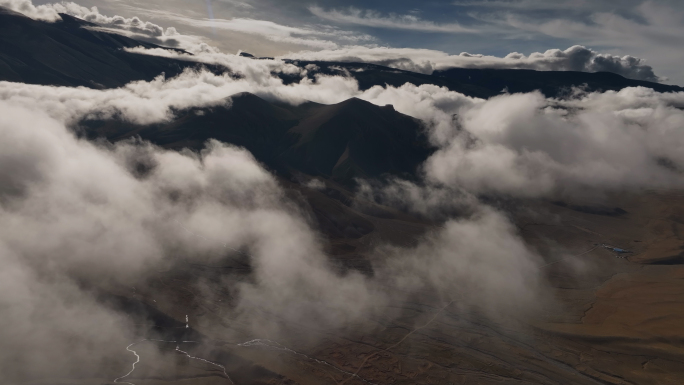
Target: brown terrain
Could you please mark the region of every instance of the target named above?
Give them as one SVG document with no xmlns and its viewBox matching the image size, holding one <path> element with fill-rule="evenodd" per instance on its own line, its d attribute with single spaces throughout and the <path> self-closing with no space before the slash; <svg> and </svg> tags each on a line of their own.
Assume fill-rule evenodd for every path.
<svg viewBox="0 0 684 385">
<path fill-rule="evenodd" d="M 197 340 L 202 343 L 140 342 L 132 348 L 141 356 L 134 373 L 118 382 L 140 385 L 185 384 L 514 384 L 680 384 L 684 382 L 684 266 L 682 258 L 684 215 L 684 193 L 650 191 L 639 194 L 609 196 L 610 206 L 530 201 L 506 205 L 526 242 L 543 256 L 547 263 L 539 268 L 552 287 L 553 300 L 539 316 L 496 322 L 476 314 L 465 314 L 454 306 L 458 299 L 445 303 L 436 301 L 427 293 L 400 304 L 384 318 L 372 319 L 343 331 L 333 332 L 308 326 L 288 325 L 289 334 L 274 341 L 247 333 L 248 326 L 233 322 L 226 317 L 232 298 L 210 284 L 224 278 L 247 279 L 250 268 L 247 260 L 233 257 L 218 265 L 190 264 L 167 271 L 133 289 L 112 288 L 109 293 L 156 314 L 156 325 L 145 325 L 169 340 Z M 365 271 L 372 266 L 363 253 L 379 242 L 409 245 L 435 225 L 390 208 L 356 200 L 348 191 L 331 182 L 321 191 L 282 181 L 289 190 L 304 197 L 322 231 L 329 237 L 329 253 L 341 268 Z M 107 383 L 129 371 L 136 357 L 124 348 L 112 367 L 111 378 L 53 381 L 58 384 Z M 156 354 L 157 347 L 166 352 L 162 359 L 146 360 Z M 631 252 L 621 255 L 603 246 L 623 248 Z M 274 317 L 264 309 L 254 311 L 260 317 Z M 201 292 L 195 284 L 200 279 L 208 283 Z M 185 314 L 190 315 L 189 329 L 185 329 Z"/>
</svg>

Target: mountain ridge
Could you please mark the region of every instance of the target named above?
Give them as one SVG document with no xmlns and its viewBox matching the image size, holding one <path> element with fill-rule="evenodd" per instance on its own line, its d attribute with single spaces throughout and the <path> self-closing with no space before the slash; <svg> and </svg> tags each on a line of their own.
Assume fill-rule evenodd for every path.
<svg viewBox="0 0 684 385">
<path fill-rule="evenodd" d="M 323 176 L 347 183 L 358 177 L 377 177 L 387 174 L 401 175 L 412 178 L 419 166 L 432 152 L 422 123 L 417 119 L 400 113 L 388 106 L 381 107 L 357 98 L 352 98 L 340 103 L 329 105 L 310 103 L 298 106 L 272 103 L 248 92 L 241 92 L 230 97 L 231 104 L 209 108 L 195 108 L 178 112 L 176 117 L 170 122 L 141 126 L 115 119 L 103 120 L 85 120 L 80 123 L 78 130 L 89 139 L 102 138 L 115 142 L 133 137 L 139 137 L 166 148 L 175 149 L 187 148 L 200 150 L 209 138 L 245 147 L 260 161 L 283 175 L 289 175 L 291 169 L 311 175 Z"/>
<path fill-rule="evenodd" d="M 98 25 L 64 14 L 61 21 L 51 23 L 35 20 L 0 6 L 0 80 L 58 86 L 83 86 L 93 88 L 116 88 L 137 80 L 149 81 L 163 73 L 168 77 L 175 77 L 187 68 L 206 68 L 216 73 L 223 73 L 230 70 L 221 66 L 127 52 L 121 48 L 145 47 L 184 51 L 134 39 L 112 32 L 97 29 Z M 505 89 L 509 92 L 528 92 L 539 90 L 549 97 L 565 96 L 572 87 L 584 87 L 586 91 L 605 91 L 637 86 L 648 87 L 660 92 L 683 92 L 684 88 L 678 86 L 628 79 L 613 73 L 594 73 L 563 71 L 541 71 L 517 69 L 478 69 L 456 68 L 437 71 L 429 75 L 366 63 L 289 60 L 284 61 L 302 68 L 312 65 L 306 76 L 313 81 L 316 75 L 352 76 L 363 91 L 377 85 L 398 87 L 408 83 L 416 85 L 432 84 L 473 97 L 487 98 L 501 94 Z M 302 81 L 301 76 L 276 73 L 285 84 Z M 257 58 L 243 52 L 241 56 L 259 60 L 269 58 Z"/>
</svg>

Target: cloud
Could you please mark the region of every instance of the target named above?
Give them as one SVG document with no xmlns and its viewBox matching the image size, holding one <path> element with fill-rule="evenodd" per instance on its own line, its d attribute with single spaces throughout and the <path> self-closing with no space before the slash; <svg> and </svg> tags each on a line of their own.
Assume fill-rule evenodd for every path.
<svg viewBox="0 0 684 385">
<path fill-rule="evenodd" d="M 244 75 L 243 79 L 234 79 L 228 74 L 217 75 L 207 71 L 187 70 L 179 76 L 168 80 L 161 76 L 150 82 L 133 82 L 122 88 L 99 91 L 85 88 L 48 87 L 18 83 L 0 82 L 0 99 L 18 106 L 29 106 L 33 104 L 60 121 L 72 123 L 84 116 L 105 119 L 117 116 L 137 124 L 149 124 L 173 119 L 173 110 L 180 110 L 192 107 L 208 107 L 230 104 L 229 96 L 242 92 L 251 92 L 269 99 L 281 99 L 296 104 L 311 100 L 328 103 L 342 102 L 350 95 L 358 94 L 358 84 L 351 78 L 319 76 L 315 82 L 307 79 L 287 86 L 271 72 L 300 73 L 302 69 L 278 60 L 257 61 L 235 55 L 214 54 L 210 53 L 196 56 L 192 56 L 161 49 L 150 50 L 165 55 L 192 60 L 217 58 L 215 62 L 229 67 L 237 74 Z"/>
<path fill-rule="evenodd" d="M 112 372 L 110 360 L 135 338 L 133 323 L 98 299 L 98 288 L 131 288 L 162 268 L 167 269 L 183 259 L 210 261 L 224 258 L 236 249 L 246 250 L 250 255 L 254 280 L 230 285 L 242 300 L 234 310 L 236 317 L 249 310 L 269 309 L 286 322 L 306 322 L 311 319 L 332 328 L 367 311 L 370 304 L 379 304 L 382 297 L 372 297 L 361 275 L 338 276 L 328 266 L 317 237 L 294 205 L 288 203 L 275 178 L 262 168 L 246 150 L 212 141 L 201 154 L 171 152 L 135 141 L 106 146 L 77 139 L 62 123 L 42 113 L 39 108 L 27 109 L 1 101 L 0 128 L 3 135 L 0 181 L 0 223 L 5 230 L 0 235 L 0 262 L 3 266 L 0 299 L 3 309 L 0 319 L 6 326 L 0 333 L 5 348 L 0 355 L 0 380 L 12 382 L 43 376 L 103 375 Z M 259 321 L 259 327 L 276 326 L 268 317 Z M 148 169 L 140 174 L 142 160 Z M 163 294 L 156 292 L 157 300 L 162 303 Z"/>
<path fill-rule="evenodd" d="M 247 151 L 217 142 L 209 143 L 201 154 L 164 151 L 146 143 L 128 142 L 114 145 L 96 144 L 77 139 L 66 126 L 87 116 L 116 117 L 143 124 L 166 120 L 172 116 L 171 110 L 197 106 L 230 105 L 226 97 L 251 83 L 253 88 L 276 88 L 268 66 L 252 69 L 249 80 L 236 81 L 227 76 L 189 72 L 173 80 L 134 83 L 125 88 L 100 92 L 88 89 L 0 83 L 4 91 L 0 103 L 0 131 L 5 139 L 0 146 L 0 223 L 5 230 L 0 235 L 0 262 L 3 266 L 0 320 L 9 326 L 0 331 L 7 354 L 0 355 L 0 380 L 13 382 L 41 376 L 108 375 L 114 368 L 111 363 L 137 335 L 129 319 L 101 302 L 92 287 L 131 287 L 159 269 L 172 267 L 179 258 L 198 258 L 204 261 L 227 257 L 235 248 L 247 251 L 252 257 L 254 282 L 226 285 L 242 299 L 233 310 L 236 317 L 246 317 L 265 306 L 280 315 L 279 320 L 298 322 L 314 319 L 333 328 L 382 300 L 382 296 L 372 297 L 362 277 L 353 274 L 341 277 L 329 269 L 317 235 L 309 226 L 305 215 L 286 199 L 277 182 Z M 276 322 L 269 318 L 255 321 L 253 333 L 277 330 Z M 245 65 L 253 60 L 235 56 L 235 62 Z M 284 65 L 271 60 L 270 66 Z"/>
<path fill-rule="evenodd" d="M 341 11 L 336 9 L 330 10 L 326 10 L 318 6 L 310 6 L 309 11 L 313 14 L 323 19 L 339 23 L 346 24 L 360 25 L 368 27 L 377 28 L 398 29 L 425 32 L 454 33 L 478 33 L 476 29 L 467 28 L 455 23 L 447 24 L 441 24 L 429 21 L 423 20 L 413 15 L 401 15 L 391 14 L 388 16 L 384 16 L 372 10 L 362 10 L 352 7 L 345 11 Z"/>
<path fill-rule="evenodd" d="M 381 272 L 394 280 L 396 287 L 409 288 L 413 291 L 425 290 L 436 291 L 435 296 L 445 302 L 453 301 L 455 308 L 471 311 L 475 308 L 486 313 L 494 319 L 512 315 L 531 314 L 545 299 L 540 290 L 544 282 L 538 273 L 539 259 L 524 243 L 509 220 L 500 213 L 484 206 L 467 219 L 447 221 L 441 230 L 429 236 L 414 248 L 404 248 L 388 247 L 382 251 L 388 263 Z M 477 297 L 477 304 L 473 303 L 471 296 Z M 420 255 L 426 258 L 415 258 Z"/>
<path fill-rule="evenodd" d="M 677 187 L 681 182 L 681 176 L 661 164 L 670 162 L 684 169 L 684 160 L 675 150 L 681 143 L 674 127 L 681 121 L 681 94 L 663 94 L 644 88 L 628 88 L 618 92 L 584 94 L 579 90 L 574 97 L 563 100 L 546 99 L 540 94 L 504 95 L 485 101 L 432 85 L 389 87 L 376 86 L 362 92 L 352 78 L 337 76 L 320 76 L 313 80 L 303 77 L 306 69 L 276 60 L 253 60 L 232 55 L 209 53 L 191 57 L 165 50 L 147 52 L 223 65 L 246 77 L 236 80 L 226 76 L 189 72 L 175 79 L 129 85 L 125 91 L 136 95 L 132 106 L 141 111 L 140 119 L 151 119 L 158 115 L 143 111 L 142 106 L 163 102 L 175 108 L 191 105 L 210 105 L 224 102 L 226 95 L 246 91 L 268 98 L 298 104 L 306 100 L 330 104 L 356 96 L 381 106 L 392 104 L 398 111 L 420 119 L 429 127 L 430 139 L 440 149 L 425 165 L 427 180 L 480 193 L 500 193 L 530 196 L 548 196 L 559 192 L 576 193 L 585 188 L 607 189 L 618 188 Z M 60 92 L 38 102 L 54 107 L 56 96 L 73 102 L 77 100 L 92 101 L 92 107 L 106 112 L 110 102 L 94 95 L 107 95 L 108 91 L 81 97 Z M 21 101 L 22 87 L 0 87 L 0 98 Z M 273 75 L 274 71 L 301 75 L 303 80 L 286 86 Z M 170 97 L 179 89 L 184 90 L 184 98 Z M 169 119 L 168 112 L 154 119 Z M 661 140 L 668 136 L 667 144 Z M 112 94 L 125 90 L 113 90 Z"/>
<path fill-rule="evenodd" d="M 140 52 L 224 65 L 240 77 L 190 70 L 175 78 L 132 83 L 120 89 L 97 90 L 0 82 L 0 131 L 5 139 L 0 144 L 0 227 L 0 262 L 10 278 L 1 281 L 0 302 L 14 310 L 0 314 L 4 327 L 0 333 L 13 357 L 18 355 L 28 365 L 16 365 L 8 356 L 0 357 L 0 373 L 11 380 L 24 379 L 43 370 L 33 363 L 47 360 L 56 364 L 44 368 L 53 375 L 94 368 L 128 343 L 136 331 L 124 317 L 97 299 L 92 284 L 128 287 L 179 260 L 217 261 L 235 255 L 234 248 L 248 255 L 253 269 L 249 280 L 197 283 L 201 287 L 218 284 L 236 299 L 223 315 L 238 325 L 250 325 L 246 332 L 257 338 L 285 332 L 289 322 L 333 329 L 355 324 L 413 293 L 431 291 L 441 300 L 463 310 L 477 309 L 494 318 L 530 313 L 544 298 L 544 283 L 538 273 L 539 257 L 527 248 L 506 216 L 479 202 L 478 195 L 532 197 L 581 196 L 586 192 L 682 187 L 684 160 L 681 154 L 684 94 L 661 94 L 645 88 L 629 88 L 619 92 L 577 93 L 564 100 L 546 99 L 539 93 L 503 95 L 484 101 L 431 85 L 376 86 L 361 92 L 353 78 L 337 76 L 304 77 L 306 69 L 278 60 L 256 60 L 209 51 L 191 56 L 172 51 L 136 49 Z M 330 104 L 355 96 L 423 120 L 437 151 L 425 164 L 421 180 L 412 183 L 397 180 L 371 188 L 367 195 L 430 217 L 437 216 L 445 224 L 409 248 L 381 245 L 375 251 L 374 277 L 335 273 L 305 209 L 290 200 L 278 183 L 246 150 L 213 141 L 200 153 L 166 151 L 137 140 L 108 145 L 77 139 L 67 128 L 84 117 L 116 117 L 142 125 L 172 119 L 174 111 L 193 107 L 230 106 L 230 95 L 245 91 L 294 105 L 309 100 Z M 273 72 L 299 74 L 303 79 L 286 86 Z M 65 360 L 61 349 L 68 341 L 75 357 L 85 357 L 83 362 Z M 54 321 L 46 326 L 43 314 L 53 314 Z M 266 308 L 271 316 L 260 316 Z"/>
<path fill-rule="evenodd" d="M 341 30 L 327 25 L 301 26 L 294 27 L 276 23 L 271 21 L 246 18 L 234 18 L 230 19 L 208 18 L 197 19 L 188 17 L 184 15 L 167 11 L 155 10 L 146 10 L 135 8 L 139 12 L 159 17 L 192 27 L 216 30 L 224 30 L 260 36 L 272 41 L 288 43 L 319 49 L 335 49 L 341 44 L 368 42 L 375 40 L 371 35 L 350 31 Z"/>
<path fill-rule="evenodd" d="M 617 56 L 600 53 L 582 46 L 573 46 L 565 50 L 551 49 L 542 53 L 536 52 L 528 56 L 515 52 L 502 57 L 489 56 L 478 54 L 462 53 L 458 55 L 450 55 L 444 52 L 424 49 L 351 46 L 333 50 L 328 50 L 291 53 L 283 56 L 294 59 L 357 62 L 364 62 L 382 65 L 405 70 L 429 74 L 436 70 L 455 68 L 531 69 L 542 71 L 552 71 L 613 72 L 632 79 L 655 81 L 659 80 L 650 66 L 646 65 L 644 60 L 631 56 Z"/>
<path fill-rule="evenodd" d="M 684 160 L 677 150 L 684 142 L 684 136 L 678 134 L 677 128 L 684 120 L 681 106 L 684 101 L 684 93 L 660 94 L 646 88 L 628 88 L 618 92 L 582 94 L 567 100 L 548 100 L 538 93 L 499 96 L 459 112 L 458 127 L 468 133 L 446 144 L 426 164 L 427 178 L 437 183 L 458 186 L 475 193 L 497 193 L 509 195 L 531 197 L 575 196 L 590 195 L 600 191 L 623 190 L 636 191 L 649 188 L 681 188 L 684 183 L 681 171 Z"/>
<path fill-rule="evenodd" d="M 307 97 L 332 102 L 356 94 L 378 101 L 417 93 L 415 87 L 362 94 L 352 79 L 338 77 L 320 78 L 287 86 L 269 73 L 277 67 L 288 71 L 292 66 L 276 60 L 257 61 L 226 54 L 221 60 L 233 60 L 231 65 L 245 75 L 239 79 L 202 72 L 187 72 L 176 78 L 134 83 L 116 90 L 40 86 L 0 82 L 0 132 L 5 139 L 0 144 L 0 222 L 0 262 L 3 266 L 0 302 L 6 310 L 0 316 L 5 327 L 0 332 L 7 355 L 0 355 L 0 380 L 14 382 L 42 376 L 109 375 L 111 360 L 139 335 L 131 321 L 98 298 L 98 289 L 128 288 L 181 261 L 217 261 L 236 256 L 235 249 L 249 257 L 252 270 L 249 280 L 225 280 L 217 284 L 236 299 L 223 316 L 248 327 L 246 331 L 256 338 L 276 335 L 291 322 L 331 330 L 355 323 L 386 309 L 385 304 L 402 300 L 404 295 L 429 288 L 463 309 L 480 308 L 493 315 L 517 313 L 536 302 L 538 280 L 532 277 L 537 257 L 525 247 L 506 218 L 485 207 L 473 207 L 472 217 L 455 220 L 413 249 L 385 248 L 376 252 L 395 255 L 392 262 L 377 265 L 375 279 L 356 273 L 336 274 L 323 250 L 320 235 L 312 228 L 304 208 L 290 201 L 276 180 L 246 150 L 211 140 L 201 153 L 167 151 L 137 140 L 114 144 L 92 143 L 76 137 L 67 127 L 86 116 L 113 117 L 144 124 L 171 119 L 173 109 L 230 104 L 225 95 L 246 90 L 295 104 Z M 432 94 L 449 91 L 432 86 L 399 106 L 416 106 L 415 98 L 431 99 L 423 105 L 453 106 L 473 102 L 454 93 L 442 98 Z M 496 243 L 470 241 L 484 236 L 497 238 Z M 444 279 L 448 274 L 461 279 L 458 285 Z M 403 291 L 386 290 L 400 284 Z M 197 283 L 201 289 L 210 283 Z M 269 317 L 258 316 L 268 310 Z"/>
<path fill-rule="evenodd" d="M 314 38 L 309 36 L 325 36 L 330 37 L 335 35 L 300 28 L 290 27 L 278 24 L 270 21 L 241 18 L 236 18 L 228 20 L 224 19 L 200 20 L 182 18 L 177 20 L 195 27 L 214 28 L 257 35 L 265 37 L 272 41 L 292 43 L 312 47 L 318 49 L 333 49 L 338 47 L 337 43 L 329 40 Z"/>
<path fill-rule="evenodd" d="M 385 203 L 399 200 L 412 203 L 403 205 L 415 212 L 432 215 L 441 209 L 439 203 L 452 201 L 453 205 L 449 210 L 462 211 L 469 201 L 468 194 L 496 194 L 519 197 L 583 197 L 608 191 L 638 191 L 651 188 L 681 188 L 684 184 L 684 158 L 678 150 L 684 143 L 684 137 L 678 129 L 684 122 L 684 93 L 659 93 L 647 88 L 639 87 L 601 93 L 585 93 L 580 90 L 566 100 L 548 99 L 539 93 L 502 95 L 486 100 L 468 97 L 441 87 L 406 84 L 400 87 L 373 87 L 358 96 L 379 105 L 392 104 L 396 110 L 423 120 L 428 128 L 431 140 L 438 150 L 424 165 L 425 181 L 431 190 L 426 192 L 408 184 L 394 184 L 393 190 L 381 192 Z"/>
<path fill-rule="evenodd" d="M 683 144 L 674 127 L 682 120 L 680 94 L 661 94 L 646 88 L 628 88 L 618 92 L 584 94 L 580 92 L 566 100 L 546 99 L 539 93 L 504 95 L 484 101 L 431 85 L 391 87 L 374 87 L 362 92 L 353 78 L 338 76 L 319 76 L 312 80 L 304 76 L 306 69 L 277 60 L 254 60 L 233 55 L 206 53 L 190 56 L 167 50 L 135 50 L 141 52 L 223 65 L 243 77 L 238 79 L 225 75 L 188 71 L 176 78 L 132 83 L 121 89 L 101 91 L 0 83 L 0 99 L 23 106 L 39 106 L 53 116 L 68 122 L 79 116 L 109 117 L 120 114 L 136 123 L 145 124 L 172 119 L 172 110 L 194 106 L 205 107 L 230 103 L 228 96 L 241 92 L 251 92 L 268 99 L 298 104 L 308 100 L 328 104 L 358 97 L 379 105 L 391 104 L 399 111 L 423 120 L 429 128 L 430 139 L 440 149 L 425 165 L 426 176 L 431 182 L 460 187 L 475 193 L 500 193 L 530 196 L 548 196 L 563 190 L 578 192 L 586 187 L 601 189 L 618 188 L 677 187 L 681 182 L 680 176 L 661 164 L 665 161 L 684 168 L 684 161 L 675 149 Z M 279 72 L 301 76 L 301 81 L 286 85 L 272 73 Z"/>
</svg>

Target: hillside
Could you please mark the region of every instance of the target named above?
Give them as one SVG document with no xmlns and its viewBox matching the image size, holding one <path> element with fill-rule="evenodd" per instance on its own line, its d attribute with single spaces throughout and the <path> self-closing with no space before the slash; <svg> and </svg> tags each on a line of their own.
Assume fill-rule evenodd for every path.
<svg viewBox="0 0 684 385">
<path fill-rule="evenodd" d="M 116 34 L 103 32 L 91 29 L 97 25 L 66 15 L 62 15 L 63 21 L 52 23 L 37 21 L 0 6 L 0 80 L 38 84 L 66 86 L 83 86 L 93 88 L 106 88 L 119 87 L 136 80 L 150 80 L 163 73 L 170 77 L 180 74 L 184 68 L 195 67 L 194 63 L 129 53 L 121 49 L 142 46 L 148 48 L 154 48 L 158 46 Z"/>
<path fill-rule="evenodd" d="M 83 121 L 80 127 L 88 138 L 102 137 L 115 141 L 137 136 L 166 148 L 179 149 L 185 148 L 201 149 L 207 140 L 215 139 L 247 148 L 260 161 L 286 175 L 290 169 L 312 175 L 321 176 L 349 183 L 356 177 L 377 177 L 385 174 L 404 175 L 410 177 L 416 173 L 418 167 L 432 152 L 422 125 L 418 120 L 395 111 L 391 106 L 380 107 L 356 98 L 332 105 L 306 103 L 299 106 L 284 104 L 273 104 L 247 92 L 232 96 L 230 105 L 204 109 L 193 109 L 181 112 L 172 122 L 145 126 L 136 126 L 126 122 L 114 120 L 104 121 Z"/>
<path fill-rule="evenodd" d="M 150 80 L 164 72 L 168 78 L 176 76 L 186 68 L 196 68 L 200 65 L 194 62 L 129 53 L 121 49 L 135 47 L 160 48 L 156 45 L 96 29 L 97 25 L 66 15 L 62 15 L 63 21 L 50 23 L 34 20 L 0 6 L 0 80 L 49 85 L 74 86 L 84 86 L 94 88 L 116 88 L 136 80 Z M 557 71 L 469 69 L 456 68 L 440 71 L 428 75 L 370 64 L 359 63 L 287 60 L 303 68 L 308 65 L 315 65 L 318 69 L 309 71 L 308 76 L 313 80 L 317 74 L 352 76 L 359 82 L 360 89 L 365 90 L 377 85 L 389 85 L 397 87 L 407 83 L 418 85 L 433 84 L 474 97 L 486 98 L 497 95 L 506 89 L 510 92 L 528 92 L 538 89 L 548 96 L 561 96 L 574 86 L 584 86 L 587 91 L 619 90 L 628 87 L 640 86 L 652 88 L 661 92 L 684 91 L 681 87 L 628 79 L 612 73 L 593 73 Z M 278 74 L 286 84 L 301 81 L 300 77 L 284 74 Z M 217 73 L 227 71 L 223 66 L 201 65 Z M 259 60 L 267 58 L 253 58 Z"/>
</svg>

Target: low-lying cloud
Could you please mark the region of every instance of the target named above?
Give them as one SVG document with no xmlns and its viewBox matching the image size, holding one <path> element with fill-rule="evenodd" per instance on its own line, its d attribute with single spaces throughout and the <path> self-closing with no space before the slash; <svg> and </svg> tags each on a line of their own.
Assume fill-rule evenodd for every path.
<svg viewBox="0 0 684 385">
<path fill-rule="evenodd" d="M 338 276 L 329 269 L 317 236 L 293 205 L 288 204 L 275 178 L 260 166 L 246 150 L 211 141 L 201 154 L 164 151 L 147 143 L 129 142 L 112 145 L 100 145 L 77 139 L 63 124 L 35 109 L 18 108 L 3 101 L 0 105 L 0 130 L 3 134 L 0 182 L 0 221 L 4 230 L 0 235 L 0 262 L 3 266 L 0 320 L 6 325 L 0 333 L 5 348 L 0 355 L 0 379 L 13 382 L 43 375 L 60 376 L 109 373 L 105 360 L 120 352 L 134 338 L 132 321 L 99 302 L 95 288 L 129 288 L 159 269 L 167 269 L 182 260 L 201 258 L 203 262 L 224 257 L 237 249 L 248 250 L 253 268 L 253 281 L 232 287 L 242 295 L 235 311 L 239 313 L 244 306 L 263 307 L 280 315 L 280 320 L 301 322 L 311 318 L 331 327 L 352 318 L 378 302 L 359 275 Z M 148 169 L 141 174 L 138 165 L 143 160 Z"/>
<path fill-rule="evenodd" d="M 402 287 L 401 294 L 432 290 L 442 300 L 465 309 L 476 307 L 495 317 L 531 309 L 543 296 L 538 257 L 528 249 L 507 217 L 477 201 L 480 194 L 522 197 L 549 197 L 605 190 L 683 187 L 684 158 L 680 150 L 684 144 L 684 93 L 661 94 L 645 88 L 628 88 L 619 92 L 577 93 L 563 100 L 547 99 L 538 93 L 502 95 L 485 101 L 432 85 L 376 86 L 362 92 L 353 78 L 338 76 L 304 77 L 306 69 L 280 60 L 257 60 L 211 52 L 190 56 L 176 52 L 140 49 L 136 51 L 224 65 L 239 77 L 189 70 L 176 78 L 132 83 L 120 89 L 98 90 L 0 82 L 0 186 L 0 245 L 3 274 L 0 304 L 11 310 L 0 313 L 4 326 L 0 335 L 12 357 L 0 356 L 0 373 L 11 381 L 48 373 L 69 375 L 83 366 L 96 367 L 129 343 L 135 329 L 126 318 L 98 301 L 91 284 L 127 287 L 182 259 L 220 260 L 241 249 L 253 268 L 250 280 L 225 284 L 238 299 L 226 315 L 252 326 L 251 334 L 278 333 L 285 323 L 312 323 L 321 328 L 340 328 L 382 310 L 402 297 L 386 287 Z M 379 247 L 375 252 L 382 256 L 372 278 L 352 272 L 342 275 L 330 267 L 321 236 L 313 229 L 305 209 L 290 201 L 276 178 L 264 169 L 246 150 L 213 141 L 200 153 L 167 151 L 144 142 L 92 143 L 78 138 L 67 128 L 85 117 L 117 118 L 143 125 L 173 119 L 175 111 L 196 107 L 230 106 L 230 95 L 247 91 L 269 99 L 295 104 L 310 100 L 328 104 L 358 97 L 421 119 L 438 151 L 425 163 L 420 186 L 401 181 L 384 191 L 385 196 L 429 217 L 456 197 L 460 203 L 450 208 L 458 217 L 442 217 L 445 226 L 426 236 L 415 248 Z M 286 85 L 273 72 L 300 74 L 301 81 Z M 254 309 L 266 309 L 277 317 L 254 318 Z M 63 355 L 62 347 L 69 343 L 70 355 Z M 35 364 L 44 361 L 54 362 L 54 367 Z"/>
<path fill-rule="evenodd" d="M 168 269 L 180 261 L 198 259 L 204 262 L 222 259 L 238 250 L 249 256 L 252 267 L 251 280 L 225 284 L 238 298 L 228 316 L 250 326 L 255 337 L 278 333 L 283 323 L 311 324 L 321 328 L 339 328 L 385 309 L 384 305 L 399 298 L 386 290 L 386 285 L 400 285 L 405 293 L 429 289 L 464 308 L 477 307 L 481 298 L 493 314 L 514 312 L 504 294 L 516 291 L 518 304 L 534 304 L 537 280 L 525 278 L 535 265 L 535 254 L 527 250 L 506 218 L 485 208 L 471 220 L 463 219 L 449 224 L 416 250 L 389 248 L 383 253 L 396 255 L 371 278 L 352 272 L 341 275 L 330 267 L 318 233 L 312 229 L 300 207 L 289 202 L 274 176 L 267 172 L 246 150 L 213 141 L 200 153 L 167 151 L 143 142 L 93 143 L 77 138 L 64 124 L 92 114 L 114 115 L 140 123 L 169 118 L 169 105 L 187 109 L 193 96 L 185 98 L 191 81 L 200 87 L 215 87 L 214 93 L 203 91 L 205 102 L 193 101 L 199 106 L 225 101 L 226 84 L 244 82 L 205 73 L 187 73 L 176 79 L 132 84 L 130 88 L 105 91 L 0 83 L 0 131 L 6 139 L 0 145 L 0 211 L 0 226 L 5 229 L 0 236 L 0 262 L 4 267 L 0 302 L 6 309 L 0 316 L 5 327 L 0 332 L 5 348 L 0 359 L 0 378 L 6 381 L 19 381 L 43 376 L 108 375 L 112 357 L 122 353 L 135 334 L 133 322 L 99 301 L 96 288 L 129 288 L 160 269 Z M 483 233 L 496 234 L 509 251 L 513 243 L 516 253 L 495 253 L 482 260 L 481 254 L 490 250 L 461 241 Z M 290 92 L 305 92 L 310 87 L 340 88 L 324 82 L 290 87 Z M 463 278 L 459 285 L 443 286 L 445 275 L 436 276 L 436 270 Z M 254 311 L 265 310 L 278 317 L 254 318 Z M 414 269 L 416 252 L 421 254 L 421 270 Z M 270 95 L 289 95 L 275 86 Z M 487 288 L 485 275 L 497 282 Z M 511 275 L 509 265 L 515 265 L 518 273 Z"/>
<path fill-rule="evenodd" d="M 660 80 L 651 66 L 647 65 L 644 59 L 631 56 L 619 56 L 601 53 L 579 45 L 575 45 L 565 50 L 551 49 L 542 53 L 536 52 L 529 55 L 514 52 L 502 57 L 465 53 L 451 55 L 441 51 L 423 49 L 351 46 L 333 50 L 328 50 L 291 53 L 283 56 L 292 59 L 373 63 L 399 69 L 429 74 L 437 70 L 443 70 L 451 68 L 529 69 L 547 71 L 612 72 L 628 78 L 656 82 Z"/>
<path fill-rule="evenodd" d="M 567 100 L 547 100 L 539 93 L 498 96 L 459 113 L 458 123 L 463 133 L 443 146 L 426 164 L 427 177 L 434 182 L 459 186 L 476 193 L 500 193 L 521 196 L 537 197 L 558 194 L 578 195 L 583 191 L 659 188 L 680 188 L 684 182 L 682 167 L 684 160 L 678 149 L 684 144 L 684 137 L 678 128 L 684 123 L 684 113 L 681 108 L 684 101 L 684 93 L 661 94 L 646 88 L 628 88 L 618 92 L 582 94 Z"/>
<path fill-rule="evenodd" d="M 361 92 L 353 77 L 317 75 L 313 80 L 306 77 L 307 69 L 279 60 L 258 60 L 211 52 L 191 56 L 172 51 L 137 49 L 133 52 L 153 54 L 220 65 L 230 68 L 238 77 L 189 70 L 174 79 L 159 78 L 151 82 L 134 82 L 121 89 L 105 90 L 74 89 L 9 83 L 0 83 L 0 99 L 22 106 L 38 106 L 51 115 L 65 122 L 73 122 L 80 116 L 103 118 L 119 115 L 137 124 L 148 124 L 172 119 L 174 110 L 230 104 L 229 96 L 242 92 L 250 92 L 267 99 L 296 104 L 309 100 L 326 104 L 338 103 L 354 96 L 381 105 L 392 104 L 396 110 L 424 121 L 429 130 L 431 140 L 439 151 L 425 163 L 425 178 L 434 182 L 463 188 L 476 193 L 500 193 L 528 196 L 549 196 L 560 191 L 581 190 L 584 186 L 602 189 L 618 188 L 675 187 L 681 185 L 681 175 L 676 171 L 684 168 L 684 161 L 676 150 L 683 140 L 676 129 L 682 118 L 682 93 L 659 93 L 647 88 L 628 88 L 619 92 L 587 93 L 577 90 L 574 96 L 561 100 L 547 99 L 538 93 L 503 95 L 487 100 L 468 97 L 441 87 L 430 85 L 376 86 Z M 301 76 L 301 81 L 286 85 L 274 73 L 283 73 Z"/>
</svg>

